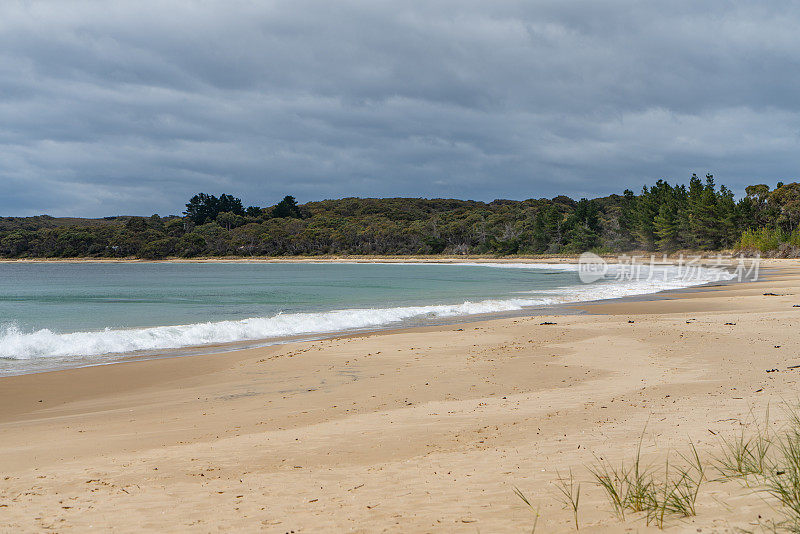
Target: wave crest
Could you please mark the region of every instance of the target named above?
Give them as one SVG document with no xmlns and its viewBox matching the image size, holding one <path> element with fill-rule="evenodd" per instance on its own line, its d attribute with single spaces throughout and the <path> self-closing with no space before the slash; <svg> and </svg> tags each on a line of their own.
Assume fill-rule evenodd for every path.
<svg viewBox="0 0 800 534">
<path fill-rule="evenodd" d="M 670 265 L 656 268 L 657 275 L 639 279 L 625 279 L 539 291 L 527 297 L 436 305 L 367 309 L 345 309 L 326 312 L 278 314 L 274 316 L 182 325 L 65 333 L 57 333 L 47 329 L 25 332 L 13 323 L 0 326 L 0 359 L 21 360 L 53 358 L 95 357 L 105 355 L 181 348 L 214 344 L 285 338 L 296 336 L 326 334 L 398 325 L 413 319 L 442 318 L 522 310 L 524 307 L 581 302 L 652 293 L 703 284 L 714 281 L 732 279 L 734 275 L 718 269 L 703 268 L 689 280 L 681 278 L 680 271 Z M 578 270 L 576 265 L 499 264 L 460 264 L 502 268 Z M 531 294 L 521 289 L 520 294 Z M 619 267 L 612 267 L 612 273 Z"/>
<path fill-rule="evenodd" d="M 519 298 L 504 300 L 490 300 L 478 302 L 466 302 L 456 305 L 441 305 L 371 309 L 353 309 L 314 313 L 293 313 L 231 321 L 211 322 L 183 325 L 127 329 L 107 329 L 100 331 L 65 333 L 55 333 L 47 329 L 26 333 L 14 324 L 6 325 L 0 332 L 0 357 L 19 360 L 46 357 L 97 356 L 107 354 L 178 348 L 203 345 L 338 332 L 385 326 L 416 318 L 439 318 L 518 310 L 524 307 L 550 303 L 548 299 Z"/>
</svg>

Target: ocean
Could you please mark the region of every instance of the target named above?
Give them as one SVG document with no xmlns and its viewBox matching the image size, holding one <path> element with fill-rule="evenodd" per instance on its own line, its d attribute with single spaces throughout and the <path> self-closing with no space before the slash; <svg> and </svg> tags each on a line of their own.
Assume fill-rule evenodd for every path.
<svg viewBox="0 0 800 534">
<path fill-rule="evenodd" d="M 339 333 L 430 324 L 481 314 L 520 312 L 539 307 L 652 293 L 733 278 L 729 272 L 702 268 L 689 274 L 673 266 L 658 266 L 623 275 L 612 265 L 605 277 L 592 283 L 581 283 L 577 265 L 514 263 L 272 263 L 220 262 L 194 263 L 0 263 L 0 376 L 72 367 L 109 363 L 133 356 L 156 357 L 175 354 L 191 346 L 206 352 L 221 351 L 220 344 L 244 342 L 259 346 L 291 339 L 312 339 Z"/>
</svg>

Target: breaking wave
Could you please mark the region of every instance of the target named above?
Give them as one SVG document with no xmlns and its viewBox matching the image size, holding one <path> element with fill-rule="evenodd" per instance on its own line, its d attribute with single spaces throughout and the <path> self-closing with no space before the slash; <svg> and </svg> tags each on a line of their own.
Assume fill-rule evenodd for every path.
<svg viewBox="0 0 800 534">
<path fill-rule="evenodd" d="M 733 278 L 731 274 L 715 269 L 703 269 L 695 273 L 691 279 L 683 279 L 677 268 L 670 266 L 659 266 L 656 272 L 639 273 L 636 279 L 607 280 L 597 284 L 587 284 L 533 292 L 519 291 L 514 298 L 445 304 L 367 309 L 344 309 L 325 312 L 289 313 L 235 320 L 180 325 L 65 333 L 59 333 L 46 329 L 24 332 L 13 322 L 0 326 L 0 357 L 9 360 L 27 360 L 45 358 L 97 357 L 101 355 L 172 349 L 225 343 L 286 338 L 296 336 L 307 336 L 402 325 L 410 321 L 513 311 L 533 306 L 590 301 L 651 293 Z M 492 264 L 459 264 L 496 268 L 578 270 L 577 265 L 496 263 Z M 608 277 L 615 277 L 615 267 L 611 266 Z"/>
</svg>

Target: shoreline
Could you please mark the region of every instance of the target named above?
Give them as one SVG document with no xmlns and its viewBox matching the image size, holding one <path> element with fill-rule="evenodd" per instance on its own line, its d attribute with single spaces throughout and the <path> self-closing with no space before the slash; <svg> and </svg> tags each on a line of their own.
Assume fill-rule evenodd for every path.
<svg viewBox="0 0 800 534">
<path fill-rule="evenodd" d="M 119 358 L 80 365 L 0 375 L 0 381 L 6 378 L 67 371 L 131 363 L 195 357 L 210 357 L 252 350 L 325 341 L 407 333 L 442 331 L 456 327 L 507 319 L 551 317 L 582 314 L 615 315 L 629 303 L 655 302 L 680 298 L 685 293 L 694 293 L 722 286 L 754 283 L 749 281 L 724 280 L 709 282 L 701 285 L 661 290 L 655 293 L 646 293 L 605 299 L 562 303 L 528 307 L 511 311 L 466 315 L 443 318 L 434 322 L 417 325 L 379 327 L 305 335 L 300 335 L 272 340 L 250 340 L 147 351 L 142 354 L 130 353 L 119 354 Z M 762 281 L 766 281 L 769 274 L 765 274 Z"/>
<path fill-rule="evenodd" d="M 505 256 L 488 255 L 357 255 L 283 256 L 262 256 L 248 257 L 236 256 L 152 259 L 132 258 L 92 258 L 82 257 L 60 258 L 0 258 L 0 263 L 186 263 L 454 263 L 463 262 L 496 263 L 576 263 L 581 254 L 569 254 Z M 714 260 L 719 257 L 728 259 L 740 257 L 730 252 L 688 251 L 683 253 L 663 254 L 641 251 L 631 251 L 623 253 L 604 253 L 599 256 L 607 260 L 622 257 L 653 258 L 658 262 L 672 263 L 680 257 L 698 258 L 702 261 Z M 779 257 L 769 260 L 782 261 Z M 747 261 L 753 257 L 744 256 Z"/>
<path fill-rule="evenodd" d="M 264 530 L 271 532 L 513 532 L 531 530 L 533 514 L 512 492 L 518 486 L 539 509 L 541 532 L 574 532 L 570 515 L 553 496 L 555 476 L 572 468 L 583 483 L 581 521 L 582 532 L 661 532 L 634 515 L 620 524 L 601 494 L 589 482 L 583 467 L 599 456 L 616 461 L 630 461 L 646 427 L 643 455 L 656 460 L 668 450 L 684 451 L 689 439 L 706 458 L 724 435 L 738 432 L 749 416 L 796 394 L 800 373 L 791 367 L 800 363 L 800 262 L 788 260 L 774 266 L 763 280 L 694 288 L 662 298 L 589 304 L 584 314 L 502 318 L 452 325 L 371 333 L 225 353 L 161 359 L 0 378 L 0 470 L 0 520 L 11 531 L 84 531 L 89 528 L 157 531 Z M 710 483 L 698 502 L 698 516 L 668 523 L 674 532 L 734 532 L 760 518 L 778 517 L 774 507 L 735 483 Z M 783 415 L 773 412 L 770 424 L 780 424 Z"/>
<path fill-rule="evenodd" d="M 430 327 L 444 327 L 505 318 L 530 317 L 541 317 L 566 314 L 585 313 L 588 307 L 598 304 L 667 298 L 670 293 L 699 290 L 710 285 L 736 283 L 736 280 L 717 280 L 702 284 L 661 290 L 654 293 L 647 293 L 593 300 L 544 304 L 524 307 L 516 310 L 500 311 L 444 317 L 421 321 L 416 325 L 411 324 L 403 325 L 390 324 L 367 328 L 346 329 L 337 331 L 302 334 L 278 338 L 255 339 L 162 349 L 151 349 L 126 353 L 99 355 L 96 360 L 89 359 L 72 365 L 65 363 L 48 365 L 42 364 L 41 368 L 10 371 L 0 374 L 0 378 L 116 364 L 137 361 L 145 361 L 169 358 L 181 358 L 194 355 L 210 355 L 296 343 L 309 342 L 353 336 L 369 335 L 384 332 L 399 332 Z M 565 261 L 561 264 L 577 264 L 577 257 L 569 262 Z M 422 262 L 398 262 L 388 263 L 418 263 Z M 526 263 L 545 263 L 536 261 L 530 261 Z M 456 262 L 433 262 L 446 264 Z M 470 263 L 489 263 L 471 261 Z M 361 263 L 377 263 L 375 261 Z"/>
</svg>

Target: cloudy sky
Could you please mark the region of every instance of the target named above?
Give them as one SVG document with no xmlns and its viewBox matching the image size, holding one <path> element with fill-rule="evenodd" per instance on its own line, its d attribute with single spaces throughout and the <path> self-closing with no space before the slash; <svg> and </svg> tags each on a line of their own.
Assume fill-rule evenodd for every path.
<svg viewBox="0 0 800 534">
<path fill-rule="evenodd" d="M 749 183 L 797 180 L 800 147 L 800 8 L 797 2 L 696 1 L 644 2 L 614 1 L 393 0 L 181 1 L 3 1 L 0 5 L 0 215 L 40 214 L 90 216 L 179 213 L 194 192 L 232 193 L 248 204 L 271 205 L 288 193 L 302 201 L 349 196 L 423 196 L 479 199 L 601 195 L 640 187 L 659 178 L 684 182 L 692 172 L 710 172 L 739 193 Z"/>
</svg>

